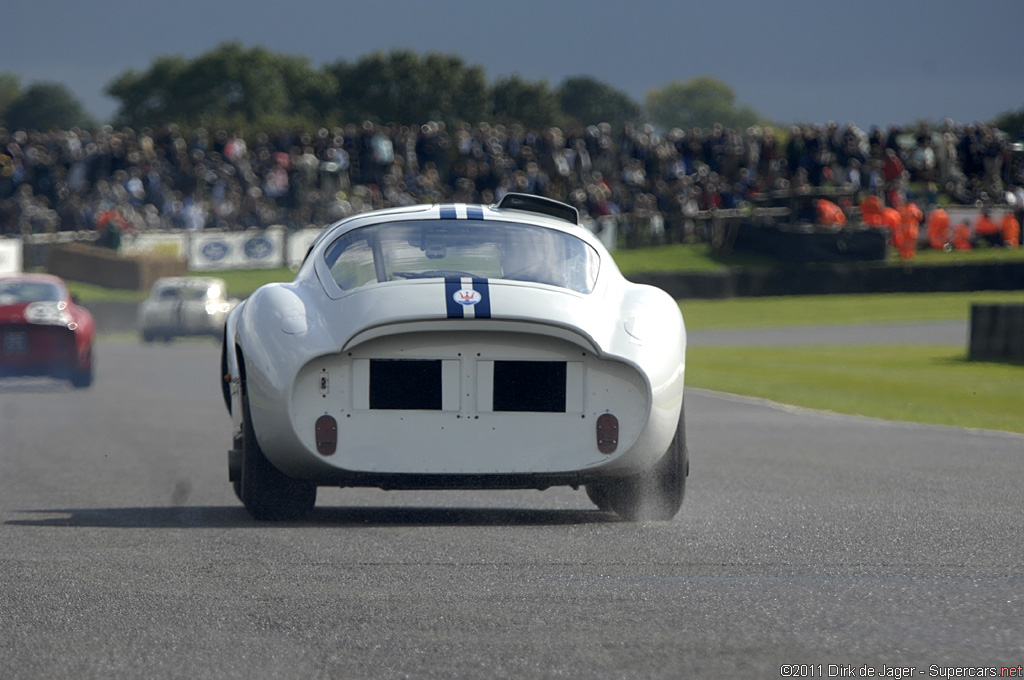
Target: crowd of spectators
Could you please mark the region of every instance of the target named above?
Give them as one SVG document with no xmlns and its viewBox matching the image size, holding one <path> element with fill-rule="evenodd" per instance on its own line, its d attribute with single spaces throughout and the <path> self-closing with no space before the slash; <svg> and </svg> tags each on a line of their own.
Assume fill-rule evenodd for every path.
<svg viewBox="0 0 1024 680">
<path fill-rule="evenodd" d="M 844 197 L 840 205 L 852 211 L 864 194 L 878 195 L 887 206 L 904 202 L 1005 205 L 1024 211 L 1024 157 L 1016 140 L 987 125 L 947 122 L 939 126 L 861 130 L 852 124 L 800 125 L 781 132 L 768 127 L 673 130 L 660 134 L 649 126 L 594 125 L 567 133 L 555 127 L 537 130 L 483 123 L 452 128 L 430 121 L 419 127 L 365 123 L 330 129 L 294 130 L 276 137 L 199 129 L 186 132 L 173 125 L 160 129 L 77 129 L 36 132 L 0 130 L 0 235 L 98 229 L 241 229 L 281 224 L 291 228 L 321 226 L 353 213 L 386 206 L 447 201 L 491 203 L 507 192 L 528 192 L 566 201 L 594 219 L 609 215 L 658 217 L 654 241 L 683 241 L 701 236 L 692 219 L 703 211 L 765 205 L 781 196 L 832 190 Z"/>
</svg>

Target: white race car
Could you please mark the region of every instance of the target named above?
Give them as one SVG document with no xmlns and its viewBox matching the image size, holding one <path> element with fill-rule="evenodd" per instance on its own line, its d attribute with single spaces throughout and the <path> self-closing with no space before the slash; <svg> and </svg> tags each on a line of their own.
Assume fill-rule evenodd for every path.
<svg viewBox="0 0 1024 680">
<path fill-rule="evenodd" d="M 495 206 L 467 204 L 420 205 L 362 213 L 327 227 L 313 243 L 293 282 L 263 286 L 231 311 L 226 322 L 222 360 L 224 397 L 234 425 L 234 445 L 229 454 L 229 478 L 250 515 L 259 520 L 298 519 L 314 507 L 317 486 L 378 487 L 385 489 L 544 489 L 555 485 L 582 486 L 600 510 L 613 510 L 629 520 L 672 519 L 682 504 L 688 467 L 683 404 L 686 332 L 678 304 L 660 289 L 628 283 L 598 240 L 579 223 L 573 207 L 534 195 L 508 194 Z"/>
<path fill-rule="evenodd" d="M 160 338 L 168 340 L 175 337 L 203 335 L 221 338 L 224 326 L 229 311 L 237 304 L 239 300 L 228 298 L 224 280 L 212 277 L 163 277 L 156 280 L 151 289 L 149 297 L 139 305 L 137 319 L 140 336 L 145 343 Z"/>
</svg>

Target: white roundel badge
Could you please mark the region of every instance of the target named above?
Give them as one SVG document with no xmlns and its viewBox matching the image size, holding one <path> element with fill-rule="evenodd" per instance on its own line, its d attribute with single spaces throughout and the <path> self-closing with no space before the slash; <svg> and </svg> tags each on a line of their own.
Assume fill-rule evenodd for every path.
<svg viewBox="0 0 1024 680">
<path fill-rule="evenodd" d="M 459 289 L 453 295 L 454 301 L 464 306 L 471 306 L 479 303 L 482 299 L 482 295 L 477 290 L 463 289 Z"/>
</svg>

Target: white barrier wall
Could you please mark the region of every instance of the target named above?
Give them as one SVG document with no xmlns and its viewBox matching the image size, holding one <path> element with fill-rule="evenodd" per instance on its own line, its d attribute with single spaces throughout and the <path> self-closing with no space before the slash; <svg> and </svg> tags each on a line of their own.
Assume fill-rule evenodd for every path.
<svg viewBox="0 0 1024 680">
<path fill-rule="evenodd" d="M 300 266 L 313 242 L 323 229 L 310 228 L 296 231 L 289 234 L 287 241 L 286 257 L 288 266 L 296 269 Z"/>
<path fill-rule="evenodd" d="M 587 229 L 596 236 L 600 240 L 607 250 L 612 251 L 616 250 L 617 246 L 617 232 L 618 220 L 617 216 L 611 215 L 602 216 L 596 219 L 590 217 L 581 215 L 580 220 L 580 225 Z"/>
<path fill-rule="evenodd" d="M 20 238 L 11 238 L 9 239 L 0 239 L 0 273 L 18 273 L 22 271 L 23 264 L 22 257 L 22 242 Z"/>
<path fill-rule="evenodd" d="M 162 255 L 181 259 L 185 259 L 187 255 L 187 237 L 185 233 L 179 232 L 150 232 L 140 231 L 123 237 L 120 247 L 119 252 L 130 255 L 145 254 Z"/>
</svg>

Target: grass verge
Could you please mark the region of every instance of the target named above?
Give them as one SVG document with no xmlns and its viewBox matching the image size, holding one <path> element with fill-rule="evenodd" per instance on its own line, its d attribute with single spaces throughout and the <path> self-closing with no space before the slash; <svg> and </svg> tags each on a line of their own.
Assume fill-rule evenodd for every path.
<svg viewBox="0 0 1024 680">
<path fill-rule="evenodd" d="M 778 297 L 734 298 L 719 300 L 686 300 L 679 303 L 688 328 L 694 329 L 727 328 L 760 328 L 792 326 L 858 324 L 961 320 L 969 320 L 971 303 L 1024 303 L 1024 291 L 983 291 L 985 292 L 798 296 Z"/>
<path fill-rule="evenodd" d="M 648 273 L 710 272 L 730 268 L 750 266 L 796 266 L 783 263 L 769 256 L 748 252 L 737 251 L 727 254 L 712 254 L 707 243 L 664 245 L 634 249 L 618 249 L 612 255 L 624 275 Z M 914 267 L 923 266 L 1001 263 L 1024 261 L 1024 248 L 1000 248 L 980 247 L 974 250 L 965 252 L 949 252 L 924 249 L 918 251 L 914 260 L 907 262 L 901 261 L 895 250 L 891 248 L 886 261 L 866 262 L 866 266 L 896 265 Z"/>
<path fill-rule="evenodd" d="M 968 361 L 964 347 L 944 346 L 862 345 L 831 345 L 804 347 L 690 347 L 687 352 L 687 386 L 757 397 L 792 405 L 884 419 L 971 428 L 992 429 L 1024 433 L 1021 388 L 1024 383 L 1024 364 Z"/>
</svg>

